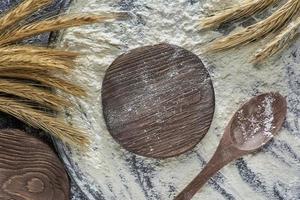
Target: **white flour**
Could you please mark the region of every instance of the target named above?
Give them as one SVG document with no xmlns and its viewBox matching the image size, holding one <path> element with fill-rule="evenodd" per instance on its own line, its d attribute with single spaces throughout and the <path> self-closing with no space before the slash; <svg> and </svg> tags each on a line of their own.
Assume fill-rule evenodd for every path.
<svg viewBox="0 0 300 200">
<path fill-rule="evenodd" d="M 271 131 L 274 127 L 273 128 L 274 113 L 272 109 L 272 104 L 274 101 L 275 100 L 271 97 L 267 97 L 269 98 L 265 98 L 263 106 L 265 107 L 265 109 L 263 113 L 264 114 L 264 118 L 265 120 L 263 121 L 265 129 L 264 128 L 263 134 L 268 137 L 273 137 Z"/>
<path fill-rule="evenodd" d="M 232 128 L 233 132 L 233 137 L 235 141 L 239 148 L 246 150 L 251 150 L 256 148 L 260 146 L 263 141 L 264 143 L 274 136 L 272 133 L 275 127 L 273 123 L 275 115 L 273 111 L 274 103 L 275 99 L 271 96 L 265 96 L 261 104 L 254 108 L 252 103 L 250 107 L 244 106 L 237 112 L 236 117 L 233 124 L 234 124 Z"/>
<path fill-rule="evenodd" d="M 289 62 L 290 49 L 283 55 L 284 59 L 274 59 L 258 68 L 254 67 L 249 63 L 250 57 L 264 42 L 260 42 L 231 50 L 222 53 L 206 55 L 199 55 L 199 48 L 199 44 L 209 41 L 221 34 L 213 31 L 200 32 L 193 28 L 198 24 L 198 18 L 209 11 L 205 8 L 211 8 L 214 1 L 219 9 L 225 4 L 221 1 L 158 0 L 145 0 L 143 1 L 122 1 L 126 2 L 132 2 L 133 6 L 129 9 L 135 18 L 125 22 L 119 22 L 86 26 L 67 30 L 62 34 L 61 47 L 81 52 L 86 55 L 79 59 L 76 73 L 79 83 L 86 87 L 90 94 L 89 98 L 85 100 L 76 100 L 79 105 L 77 111 L 70 111 L 76 124 L 87 128 L 92 141 L 90 151 L 83 153 L 73 150 L 73 159 L 94 184 L 101 186 L 102 191 L 107 199 L 128 199 L 141 200 L 146 199 L 134 173 L 130 170 L 126 159 L 132 155 L 121 148 L 112 138 L 107 131 L 102 114 L 101 99 L 101 85 L 105 71 L 116 57 L 126 51 L 140 46 L 165 42 L 181 46 L 197 54 L 202 58 L 207 67 L 211 72 L 216 94 L 216 110 L 214 120 L 210 131 L 195 149 L 194 153 L 189 153 L 176 158 L 160 161 L 138 157 L 137 159 L 144 161 L 143 165 L 151 166 L 155 170 L 150 173 L 153 189 L 149 188 L 147 192 L 150 199 L 157 199 L 154 194 L 157 193 L 161 199 L 173 199 L 175 192 L 170 191 L 170 185 L 176 188 L 177 192 L 185 186 L 201 170 L 203 166 L 195 152 L 207 161 L 215 151 L 221 137 L 223 130 L 231 116 L 242 103 L 258 92 L 279 91 L 283 96 L 288 94 L 286 77 L 283 61 Z M 245 158 L 249 167 L 262 178 L 263 183 L 267 185 L 267 194 L 272 195 L 272 189 L 275 180 L 280 180 L 292 187 L 300 182 L 294 175 L 300 172 L 300 167 L 291 168 L 276 160 L 268 153 L 260 153 L 253 157 L 251 156 Z M 225 179 L 218 183 L 238 199 L 245 199 L 246 196 L 258 200 L 268 198 L 259 191 L 254 190 L 242 179 L 234 165 L 230 165 L 221 171 Z M 122 0 L 75 0 L 71 7 L 71 12 L 110 11 L 119 9 L 118 4 Z M 225 199 L 222 195 L 207 184 L 195 199 Z M 289 134 L 284 129 L 276 139 L 288 142 L 295 151 L 300 152 L 300 139 Z M 292 181 L 287 177 L 295 177 Z M 288 117 L 294 117 L 291 113 Z M 232 3 L 237 1 L 226 1 Z"/>
</svg>

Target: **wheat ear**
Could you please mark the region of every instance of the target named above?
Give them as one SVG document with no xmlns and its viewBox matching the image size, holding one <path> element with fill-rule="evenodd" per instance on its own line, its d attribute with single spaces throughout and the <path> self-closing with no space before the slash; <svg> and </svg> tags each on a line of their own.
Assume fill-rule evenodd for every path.
<svg viewBox="0 0 300 200">
<path fill-rule="evenodd" d="M 16 45 L 14 46 L 12 46 L 0 47 L 0 55 L 9 55 L 13 54 L 24 55 L 38 55 L 44 57 L 57 59 L 62 60 L 67 60 L 72 61 L 76 59 L 79 55 L 79 52 L 61 50 L 48 48 L 36 46 L 22 45 L 23 46 Z"/>
<path fill-rule="evenodd" d="M 255 57 L 252 62 L 256 64 L 261 62 L 266 59 L 266 58 L 275 54 L 289 45 L 289 43 L 296 35 L 300 26 L 300 17 L 297 18 L 297 19 L 288 25 L 285 29 L 281 31 L 279 35 L 278 35 L 269 43 L 262 49 L 258 51 L 255 55 Z"/>
<path fill-rule="evenodd" d="M 242 30 L 232 34 L 226 37 L 218 39 L 214 41 L 206 47 L 205 46 L 206 51 L 219 51 L 234 47 L 241 44 L 245 44 L 251 42 L 260 38 L 273 31 L 277 30 L 283 26 L 299 11 L 300 7 L 300 0 L 290 0 L 286 3 L 278 10 L 266 19 L 261 21 Z"/>
<path fill-rule="evenodd" d="M 0 97 L 0 111 L 7 113 L 28 124 L 36 128 L 39 128 L 45 131 L 50 133 L 54 136 L 69 144 L 76 145 L 83 147 L 85 147 L 90 143 L 85 133 L 81 130 L 68 124 L 61 119 L 51 116 L 46 113 L 36 110 L 25 104 L 23 104 L 13 99 L 5 97 Z"/>
<path fill-rule="evenodd" d="M 16 42 L 28 37 L 40 34 L 45 32 L 49 32 L 64 29 L 66 28 L 80 26 L 95 23 L 105 22 L 106 21 L 115 19 L 120 17 L 120 15 L 119 14 L 115 14 L 95 15 L 91 14 L 89 15 L 73 15 L 61 16 L 54 19 L 49 19 L 23 26 L 11 31 L 5 33 L 1 35 L 0 36 L 0 46 L 2 46 L 6 45 L 10 43 Z"/>
<path fill-rule="evenodd" d="M 201 19 L 200 24 L 199 23 L 200 28 L 205 29 L 216 27 L 222 24 L 223 23 L 229 22 L 229 21 L 238 19 L 248 17 L 266 8 L 272 4 L 278 1 L 279 0 L 254 0 L 256 1 L 250 0 L 248 0 L 240 4 L 233 7 L 217 13 L 215 15 Z"/>
<path fill-rule="evenodd" d="M 65 60 L 57 59 L 37 54 L 33 55 L 21 54 L 15 54 L 1 55 L 1 52 L 0 54 L 0 68 L 1 70 L 6 69 L 8 69 L 16 67 L 27 69 L 42 69 L 46 71 L 49 70 L 53 70 L 65 72 L 69 72 L 71 70 L 70 69 L 74 68 L 74 62 L 71 60 Z"/>
<path fill-rule="evenodd" d="M 15 80 L 10 80 L 0 79 L 0 93 L 8 94 L 24 98 L 40 104 L 40 105 L 48 107 L 56 111 L 59 111 L 64 108 L 72 105 L 71 102 L 62 97 L 61 97 L 49 90 L 39 88 L 29 84 L 27 84 L 23 82 L 19 82 Z"/>
<path fill-rule="evenodd" d="M 41 8 L 46 6 L 53 2 L 53 0 L 25 0 L 14 9 L 8 12 L 7 14 L 0 18 L 0 30 L 2 31 L 6 28 L 10 26 L 15 24 L 17 22 L 24 19 L 27 16 L 33 13 Z"/>
<path fill-rule="evenodd" d="M 86 97 L 87 95 L 85 91 L 82 87 L 76 85 L 61 78 L 59 78 L 44 72 L 44 70 L 34 70 L 22 69 L 20 70 L 17 69 L 13 70 L 9 70 L 1 71 L 0 69 L 0 77 L 5 78 L 11 78 L 24 79 L 33 81 L 37 81 L 39 82 L 45 86 L 52 87 L 77 97 Z"/>
</svg>

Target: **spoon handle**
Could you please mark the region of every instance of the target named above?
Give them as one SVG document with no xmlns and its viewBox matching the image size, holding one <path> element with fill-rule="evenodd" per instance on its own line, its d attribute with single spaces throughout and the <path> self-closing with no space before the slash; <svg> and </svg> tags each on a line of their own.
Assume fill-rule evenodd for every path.
<svg viewBox="0 0 300 200">
<path fill-rule="evenodd" d="M 216 173 L 227 164 L 236 158 L 237 154 L 233 153 L 233 149 L 229 147 L 229 148 L 225 149 L 219 148 L 211 159 L 207 164 L 203 170 L 194 178 L 192 182 L 190 182 L 188 186 L 184 187 L 186 188 L 173 200 L 190 200 L 207 181 Z"/>
</svg>

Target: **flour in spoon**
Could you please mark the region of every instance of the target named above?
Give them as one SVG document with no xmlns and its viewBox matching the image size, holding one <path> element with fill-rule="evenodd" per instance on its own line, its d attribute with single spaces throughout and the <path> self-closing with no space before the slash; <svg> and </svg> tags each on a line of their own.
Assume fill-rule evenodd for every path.
<svg viewBox="0 0 300 200">
<path fill-rule="evenodd" d="M 272 103 L 273 104 L 275 100 L 274 98 L 270 96 L 266 96 L 264 102 L 263 100 L 264 113 L 263 111 L 264 119 L 264 129 L 263 134 L 268 137 L 273 137 L 273 134 L 271 132 L 273 129 L 274 128 L 273 123 L 274 119 L 274 115 L 272 107 Z"/>
<path fill-rule="evenodd" d="M 267 141 L 269 137 L 273 137 L 272 130 L 273 132 L 274 128 L 273 124 L 274 120 L 273 104 L 275 100 L 271 95 L 267 95 L 262 102 L 262 104 L 256 105 L 245 105 L 248 109 L 242 109 L 237 112 L 237 121 L 233 123 L 234 137 L 235 141 L 238 145 L 242 145 L 247 149 L 254 145 L 255 147 L 259 141 Z"/>
</svg>

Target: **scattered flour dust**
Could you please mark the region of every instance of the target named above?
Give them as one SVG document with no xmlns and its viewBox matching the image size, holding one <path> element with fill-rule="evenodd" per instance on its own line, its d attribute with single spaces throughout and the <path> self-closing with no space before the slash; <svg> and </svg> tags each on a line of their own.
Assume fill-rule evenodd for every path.
<svg viewBox="0 0 300 200">
<path fill-rule="evenodd" d="M 250 106 L 247 104 L 246 108 L 241 108 L 237 113 L 237 127 L 234 128 L 234 137 L 238 145 L 242 148 L 249 150 L 261 146 L 261 141 L 267 142 L 271 138 L 273 137 L 272 131 L 274 130 L 273 122 L 274 120 L 273 103 L 276 101 L 272 95 L 266 95 L 263 100 L 261 105 L 254 104 Z"/>
<path fill-rule="evenodd" d="M 264 128 L 263 134 L 268 137 L 273 137 L 272 133 L 271 132 L 275 127 L 273 125 L 274 118 L 274 114 L 272 104 L 274 103 L 275 99 L 270 96 L 267 96 L 264 101 L 263 104 L 264 104 L 263 107 L 265 108 L 263 113 L 264 115 L 264 119 L 263 121 L 265 129 Z"/>
<path fill-rule="evenodd" d="M 129 10 L 134 18 L 127 21 L 93 25 L 68 29 L 63 34 L 59 45 L 63 48 L 82 52 L 84 56 L 78 59 L 78 65 L 75 74 L 78 78 L 76 81 L 85 87 L 90 95 L 88 99 L 82 100 L 74 99 L 79 107 L 70 113 L 73 123 L 86 128 L 92 141 L 90 149 L 86 152 L 79 152 L 74 148 L 70 149 L 71 159 L 80 170 L 86 178 L 84 182 L 77 182 L 83 188 L 88 185 L 93 190 L 101 189 L 101 194 L 107 199 L 138 200 L 172 200 L 177 193 L 203 168 L 204 161 L 208 161 L 216 149 L 225 127 L 232 115 L 241 104 L 258 93 L 273 91 L 278 91 L 283 95 L 287 95 L 287 84 L 284 65 L 281 59 L 268 61 L 260 68 L 255 68 L 249 62 L 251 56 L 263 43 L 257 43 L 215 54 L 201 55 L 198 50 L 202 43 L 208 42 L 222 34 L 214 31 L 200 32 L 195 28 L 199 22 L 199 18 L 206 13 L 213 3 L 217 8 L 222 9 L 223 1 L 207 0 L 145 0 L 141 1 L 113 0 L 74 0 L 69 11 L 77 13 Z M 106 128 L 102 114 L 101 91 L 101 86 L 105 71 L 117 56 L 131 49 L 146 45 L 161 43 L 166 42 L 183 47 L 199 55 L 211 73 L 215 89 L 216 105 L 214 120 L 209 132 L 197 147 L 191 152 L 175 158 L 161 161 L 135 156 L 122 149 L 112 138 Z M 252 172 L 259 175 L 265 190 L 253 189 L 245 179 L 241 177 L 235 165 L 231 165 L 222 170 L 217 182 L 221 188 L 237 200 L 249 196 L 253 199 L 262 200 L 272 198 L 274 185 L 277 180 L 288 181 L 288 177 L 295 177 L 296 172 L 266 153 L 261 153 L 248 159 L 244 159 Z M 206 185 L 201 192 L 196 195 L 195 199 L 227 199 L 211 185 Z M 266 100 L 266 115 L 270 115 L 265 125 L 267 135 L 272 121 L 271 109 L 271 101 Z M 290 145 L 297 147 L 297 140 L 290 139 L 288 134 L 281 133 L 277 138 L 284 140 L 288 140 Z M 228 0 L 229 3 L 242 2 L 238 0 Z"/>
</svg>

